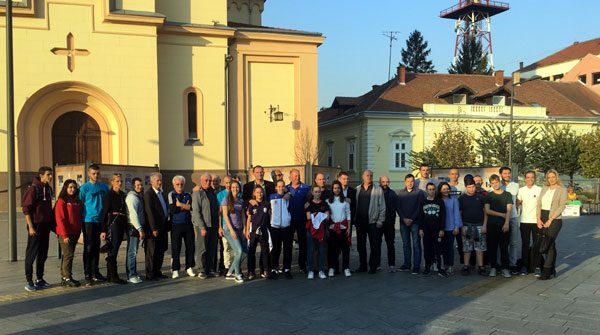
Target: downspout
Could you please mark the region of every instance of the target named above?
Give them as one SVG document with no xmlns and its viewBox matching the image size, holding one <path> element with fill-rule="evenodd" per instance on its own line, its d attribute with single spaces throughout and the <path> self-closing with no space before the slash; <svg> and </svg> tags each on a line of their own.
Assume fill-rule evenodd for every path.
<svg viewBox="0 0 600 335">
<path fill-rule="evenodd" d="M 225 174 L 228 175 L 230 174 L 230 148 L 229 115 L 229 64 L 233 61 L 233 57 L 229 53 L 230 44 L 228 47 L 228 53 L 224 55 L 224 81 L 225 85 L 224 90 L 224 108 L 225 130 Z"/>
</svg>

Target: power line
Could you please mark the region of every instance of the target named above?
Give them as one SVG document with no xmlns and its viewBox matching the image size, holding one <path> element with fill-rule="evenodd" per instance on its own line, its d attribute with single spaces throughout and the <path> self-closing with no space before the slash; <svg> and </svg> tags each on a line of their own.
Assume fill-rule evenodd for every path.
<svg viewBox="0 0 600 335">
<path fill-rule="evenodd" d="M 391 76 L 391 61 L 392 53 L 393 41 L 397 40 L 396 35 L 400 33 L 397 31 L 386 31 L 382 33 L 385 37 L 389 38 L 390 43 L 389 46 L 389 55 L 388 74 L 388 81 L 390 80 Z"/>
</svg>

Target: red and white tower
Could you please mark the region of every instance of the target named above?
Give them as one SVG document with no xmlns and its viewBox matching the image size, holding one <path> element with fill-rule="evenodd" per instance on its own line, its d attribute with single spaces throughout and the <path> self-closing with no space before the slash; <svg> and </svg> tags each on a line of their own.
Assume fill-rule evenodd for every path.
<svg viewBox="0 0 600 335">
<path fill-rule="evenodd" d="M 489 63 L 492 69 L 494 69 L 491 28 L 491 17 L 502 12 L 506 11 L 510 8 L 508 3 L 496 1 L 484 0 L 459 0 L 459 3 L 440 12 L 440 17 L 443 18 L 456 20 L 455 26 L 456 38 L 454 52 L 453 64 L 457 63 L 456 62 L 458 51 L 465 39 L 473 37 L 477 39 L 481 42 L 484 52 L 487 52 L 489 59 Z"/>
</svg>

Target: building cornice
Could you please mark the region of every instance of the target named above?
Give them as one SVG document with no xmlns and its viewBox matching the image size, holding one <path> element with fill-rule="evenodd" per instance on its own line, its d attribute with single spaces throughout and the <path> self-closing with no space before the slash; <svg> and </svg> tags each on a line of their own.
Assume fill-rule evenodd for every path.
<svg viewBox="0 0 600 335">
<path fill-rule="evenodd" d="M 209 37 L 216 37 L 229 38 L 235 35 L 235 28 L 219 25 L 212 25 L 196 24 L 167 21 L 159 30 L 159 33 L 166 34 L 193 35 Z"/>
</svg>

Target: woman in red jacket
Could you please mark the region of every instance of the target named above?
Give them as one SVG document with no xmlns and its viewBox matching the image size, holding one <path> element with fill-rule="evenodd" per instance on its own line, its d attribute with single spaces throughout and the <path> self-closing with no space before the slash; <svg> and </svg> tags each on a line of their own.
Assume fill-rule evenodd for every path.
<svg viewBox="0 0 600 335">
<path fill-rule="evenodd" d="M 75 248 L 78 242 L 82 227 L 82 204 L 77 195 L 78 189 L 77 183 L 71 179 L 66 180 L 58 197 L 55 207 L 55 216 L 57 225 L 56 230 L 58 237 L 62 254 L 61 272 L 62 276 L 61 286 L 79 287 L 80 283 L 72 278 L 72 267 Z"/>
</svg>

